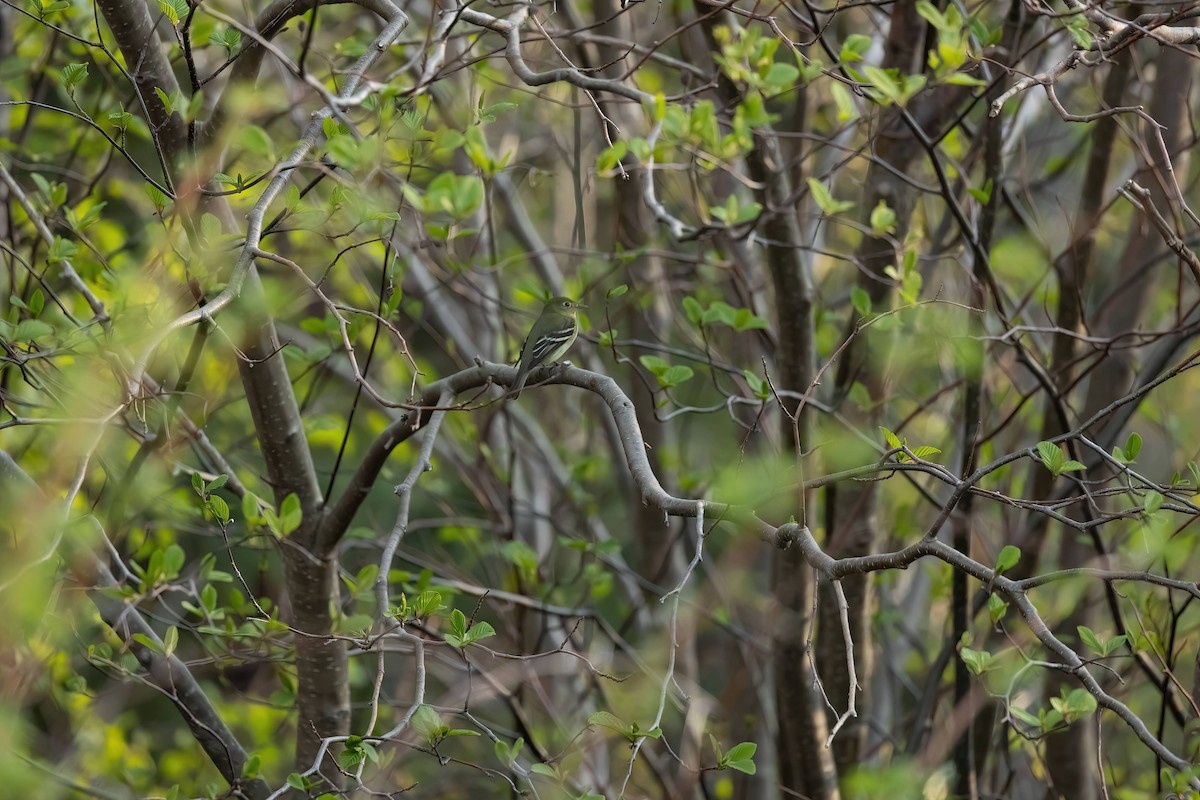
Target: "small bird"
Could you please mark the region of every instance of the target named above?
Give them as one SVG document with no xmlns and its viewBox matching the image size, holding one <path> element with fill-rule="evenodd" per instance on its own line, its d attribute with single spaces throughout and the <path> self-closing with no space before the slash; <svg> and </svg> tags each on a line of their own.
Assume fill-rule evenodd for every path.
<svg viewBox="0 0 1200 800">
<path fill-rule="evenodd" d="M 510 391 L 514 400 L 518 398 L 531 370 L 544 364 L 554 363 L 565 354 L 574 342 L 579 330 L 578 311 L 588 306 L 559 295 L 550 299 L 533 325 L 522 346 L 517 375 Z"/>
</svg>

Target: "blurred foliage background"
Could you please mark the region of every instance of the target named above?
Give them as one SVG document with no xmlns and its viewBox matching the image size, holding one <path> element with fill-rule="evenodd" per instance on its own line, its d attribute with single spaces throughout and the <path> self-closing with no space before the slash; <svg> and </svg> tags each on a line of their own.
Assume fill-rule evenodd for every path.
<svg viewBox="0 0 1200 800">
<path fill-rule="evenodd" d="M 1197 513 L 1196 334 L 1200 328 L 1193 114 L 1196 8 L 1183 4 L 688 2 L 487 3 L 277 0 L 266 7 L 180 0 L 2 1 L 0 16 L 0 599 L 0 795 L 44 798 L 508 796 L 706 798 L 1157 797 L 1196 790 L 1199 667 L 1193 523 Z M 552 294 L 588 303 L 569 368 L 542 371 L 517 402 L 503 396 L 527 329 Z"/>
</svg>

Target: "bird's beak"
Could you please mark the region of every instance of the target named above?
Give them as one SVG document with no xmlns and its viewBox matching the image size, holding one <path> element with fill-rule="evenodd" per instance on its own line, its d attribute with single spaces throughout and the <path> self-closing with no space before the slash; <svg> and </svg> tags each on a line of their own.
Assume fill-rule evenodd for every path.
<svg viewBox="0 0 1200 800">
<path fill-rule="evenodd" d="M 586 309 L 589 307 L 585 304 L 581 303 L 579 303 L 578 302 L 574 304 L 577 309 Z"/>
</svg>

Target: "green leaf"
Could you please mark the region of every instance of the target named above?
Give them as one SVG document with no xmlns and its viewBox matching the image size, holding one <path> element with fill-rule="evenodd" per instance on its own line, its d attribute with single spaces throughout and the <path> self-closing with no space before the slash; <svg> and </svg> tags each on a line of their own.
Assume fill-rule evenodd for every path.
<svg viewBox="0 0 1200 800">
<path fill-rule="evenodd" d="M 462 647 L 466 644 L 465 640 L 466 632 L 466 617 L 460 610 L 454 609 L 451 614 L 450 621 L 450 632 L 445 634 L 443 638 L 452 646 L 457 647 Z"/>
<path fill-rule="evenodd" d="M 735 323 L 737 315 L 737 309 L 722 301 L 715 301 L 704 311 L 703 318 L 703 324 L 720 323 L 733 327 Z"/>
<path fill-rule="evenodd" d="M 1135 432 L 1131 432 L 1123 448 L 1125 463 L 1134 463 L 1142 448 L 1142 439 L 1139 434 Z"/>
<path fill-rule="evenodd" d="M 693 369 L 684 365 L 673 365 L 657 376 L 661 388 L 671 388 L 679 385 L 691 379 L 694 375 Z"/>
<path fill-rule="evenodd" d="M 752 742 L 741 742 L 726 752 L 721 760 L 722 766 L 750 775 L 756 774 L 756 766 L 753 759 L 757 749 L 757 744 Z"/>
<path fill-rule="evenodd" d="M 1104 655 L 1104 648 L 1103 644 L 1096 635 L 1089 627 L 1082 625 L 1078 625 L 1077 630 L 1080 640 L 1084 645 L 1097 654 Z"/>
<path fill-rule="evenodd" d="M 137 633 L 133 635 L 133 640 L 150 650 L 161 654 L 164 652 L 161 644 L 145 634 Z"/>
<path fill-rule="evenodd" d="M 214 31 L 209 37 L 209 43 L 222 47 L 227 50 L 229 54 L 238 49 L 240 43 L 241 35 L 239 30 L 229 27 L 219 32 Z"/>
<path fill-rule="evenodd" d="M 421 592 L 413 606 L 414 614 L 417 618 L 427 617 L 438 612 L 444 607 L 442 603 L 443 598 L 440 592 L 433 590 L 426 590 Z"/>
<path fill-rule="evenodd" d="M 690 323 L 696 326 L 700 326 L 703 324 L 704 310 L 698 301 L 693 296 L 685 296 L 682 301 L 683 308 Z"/>
<path fill-rule="evenodd" d="M 291 788 L 301 791 L 306 791 L 308 787 L 308 782 L 303 776 L 298 773 L 292 773 L 287 776 L 286 783 Z"/>
<path fill-rule="evenodd" d="M 627 284 L 621 284 L 609 290 L 606 294 L 606 299 L 615 299 L 620 297 L 627 293 L 629 288 Z"/>
<path fill-rule="evenodd" d="M 145 192 L 152 202 L 156 209 L 161 212 L 165 207 L 167 203 L 167 196 L 157 187 L 152 184 L 146 183 L 144 187 Z"/>
<path fill-rule="evenodd" d="M 47 256 L 50 261 L 58 261 L 69 260 L 77 255 L 78 251 L 77 245 L 72 241 L 59 237 L 55 237 Z"/>
<path fill-rule="evenodd" d="M 1164 496 L 1160 493 L 1154 490 L 1149 490 L 1143 498 L 1143 509 L 1146 514 L 1150 515 L 1155 513 L 1162 507 L 1164 500 Z"/>
<path fill-rule="evenodd" d="M 861 61 L 864 55 L 870 47 L 872 42 L 871 37 L 861 34 L 850 34 L 844 41 L 838 58 L 844 63 L 850 63 Z"/>
<path fill-rule="evenodd" d="M 624 721 L 607 711 L 596 711 L 588 716 L 587 721 L 589 726 L 593 725 L 609 729 L 619 733 L 624 734 L 628 728 Z"/>
<path fill-rule="evenodd" d="M 766 329 L 770 326 L 766 319 L 754 314 L 750 309 L 744 308 L 739 308 L 736 312 L 732 326 L 736 331 L 741 332 L 752 329 Z"/>
<path fill-rule="evenodd" d="M 273 157 L 274 147 L 271 138 L 267 132 L 259 126 L 251 124 L 242 126 L 238 134 L 238 143 L 246 150 L 252 154 L 268 158 Z"/>
<path fill-rule="evenodd" d="M 496 635 L 496 631 L 492 625 L 484 620 L 476 623 L 468 630 L 465 638 L 468 643 L 479 641 Z"/>
<path fill-rule="evenodd" d="M 881 199 L 872 211 L 870 215 L 870 223 L 872 228 L 872 232 L 877 236 L 893 233 L 895 230 L 897 218 L 896 212 L 887 205 L 886 201 Z"/>
<path fill-rule="evenodd" d="M 926 0 L 918 0 L 915 7 L 919 15 L 928 22 L 936 29 L 940 31 L 953 29 L 948 26 L 945 16 L 931 3 Z"/>
<path fill-rule="evenodd" d="M 597 171 L 606 172 L 613 170 L 621 161 L 626 155 L 628 151 L 628 145 L 626 141 L 622 140 L 618 140 L 604 150 L 597 156 L 596 167 Z"/>
<path fill-rule="evenodd" d="M 178 15 L 174 9 L 171 3 L 166 0 L 159 0 L 158 3 L 159 9 L 168 20 L 172 26 L 178 26 L 180 20 Z"/>
<path fill-rule="evenodd" d="M 163 638 L 163 652 L 168 657 L 172 655 L 177 647 L 179 635 L 178 630 L 175 626 L 171 626 L 166 631 Z"/>
<path fill-rule="evenodd" d="M 294 493 L 290 493 L 281 504 L 279 516 L 281 535 L 286 536 L 295 531 L 300 525 L 302 521 L 302 512 L 300 498 Z"/>
<path fill-rule="evenodd" d="M 771 64 L 765 75 L 762 76 L 762 82 L 776 94 L 792 87 L 800 75 L 800 69 L 794 65 L 782 62 L 776 62 Z"/>
<path fill-rule="evenodd" d="M 666 360 L 658 356 L 652 355 L 643 355 L 639 357 L 640 363 L 654 374 L 659 375 L 663 374 L 671 366 Z"/>
<path fill-rule="evenodd" d="M 1067 696 L 1064 713 L 1064 717 L 1071 721 L 1085 718 L 1094 713 L 1097 707 L 1096 698 L 1084 688 L 1077 688 L 1070 691 Z"/>
<path fill-rule="evenodd" d="M 74 63 L 63 67 L 60 73 L 60 79 L 65 89 L 69 95 L 73 96 L 77 85 L 83 81 L 88 75 L 88 63 Z"/>
<path fill-rule="evenodd" d="M 770 396 L 770 387 L 768 381 L 764 378 L 758 376 L 754 373 L 748 370 L 743 370 L 743 375 L 756 398 L 760 400 L 767 400 Z"/>
<path fill-rule="evenodd" d="M 899 85 L 895 77 L 883 69 L 872 65 L 863 66 L 863 73 L 867 81 L 878 94 L 876 99 L 883 100 L 898 104 L 902 103 L 904 99 Z"/>
<path fill-rule="evenodd" d="M 184 565 L 186 558 L 183 548 L 176 544 L 171 544 L 163 551 L 163 556 L 162 560 L 164 572 L 164 577 L 169 580 L 178 576 Z"/>
<path fill-rule="evenodd" d="M 174 99 L 165 92 L 165 91 L 158 87 L 154 87 L 154 92 L 163 106 L 167 115 L 169 116 L 175 112 Z"/>
<path fill-rule="evenodd" d="M 499 739 L 494 743 L 494 751 L 500 763 L 510 768 L 515 765 L 524 746 L 524 739 L 520 737 L 511 746 L 503 740 Z"/>
<path fill-rule="evenodd" d="M 217 588 L 210 583 L 205 586 L 201 593 L 200 597 L 202 606 L 210 612 L 216 610 L 218 599 Z"/>
<path fill-rule="evenodd" d="M 814 178 L 810 177 L 807 182 L 814 201 L 824 214 L 828 216 L 833 216 L 854 207 L 854 203 L 847 201 L 839 201 L 834 198 L 828 188 Z"/>
<path fill-rule="evenodd" d="M 963 72 L 954 72 L 942 80 L 948 84 L 975 87 L 983 87 L 989 85 L 986 81 Z"/>
<path fill-rule="evenodd" d="M 1009 713 L 1025 724 L 1035 728 L 1039 728 L 1041 724 L 1039 718 L 1016 706 L 1009 706 Z"/>
<path fill-rule="evenodd" d="M 1004 618 L 1009 604 L 996 594 L 990 594 L 988 600 L 989 617 L 993 625 L 997 624 Z"/>
<path fill-rule="evenodd" d="M 988 204 L 993 190 L 993 182 L 989 177 L 982 188 L 968 188 L 968 193 L 979 202 L 982 204 Z"/>
<path fill-rule="evenodd" d="M 412 727 L 428 741 L 435 741 L 440 739 L 448 729 L 444 724 L 440 716 L 434 709 L 427 705 L 421 705 L 414 714 L 411 721 Z"/>
<path fill-rule="evenodd" d="M 132 114 L 123 110 L 111 112 L 107 115 L 108 120 L 117 128 L 121 130 L 125 130 L 133 120 Z"/>
<path fill-rule="evenodd" d="M 208 499 L 208 504 L 214 515 L 221 523 L 228 523 L 230 520 L 230 511 L 227 503 L 224 499 L 217 495 L 211 495 Z"/>
<path fill-rule="evenodd" d="M 1005 545 L 998 555 L 994 571 L 996 575 L 1000 575 L 1007 571 L 1017 564 L 1021 555 L 1021 549 L 1013 545 Z"/>
<path fill-rule="evenodd" d="M 1063 18 L 1066 26 L 1074 41 L 1077 47 L 1082 50 L 1087 50 L 1091 47 L 1092 41 L 1092 36 L 1088 28 L 1088 21 L 1082 12 L 1069 15 Z"/>
<path fill-rule="evenodd" d="M 866 290 L 856 285 L 851 288 L 850 293 L 851 304 L 860 317 L 867 317 L 871 315 L 872 302 L 869 294 Z"/>
<path fill-rule="evenodd" d="M 32 319 L 28 319 L 20 322 L 17 327 L 14 336 L 15 341 L 31 341 L 49 336 L 54 333 L 54 328 L 50 325 L 40 320 Z"/>
<path fill-rule="evenodd" d="M 241 502 L 241 508 L 244 522 L 250 523 L 261 519 L 259 511 L 259 500 L 253 493 L 247 492 L 243 496 Z"/>
<path fill-rule="evenodd" d="M 1051 473 L 1056 476 L 1061 473 L 1066 459 L 1064 450 L 1060 446 L 1044 440 L 1037 445 L 1037 451 L 1042 462 Z"/>
<path fill-rule="evenodd" d="M 971 672 L 976 675 L 981 675 L 994 668 L 993 659 L 992 654 L 986 651 L 977 651 L 964 646 L 960 648 L 960 656 Z"/>
</svg>

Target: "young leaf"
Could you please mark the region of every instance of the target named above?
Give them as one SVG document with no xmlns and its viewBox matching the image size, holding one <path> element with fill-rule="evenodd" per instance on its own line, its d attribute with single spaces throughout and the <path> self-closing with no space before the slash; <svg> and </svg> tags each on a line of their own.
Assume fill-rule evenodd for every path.
<svg viewBox="0 0 1200 800">
<path fill-rule="evenodd" d="M 1021 549 L 1012 545 L 1005 545 L 999 553 L 994 571 L 996 575 L 1002 574 L 1018 563 L 1021 555 Z"/>
<path fill-rule="evenodd" d="M 1009 604 L 996 594 L 990 594 L 988 600 L 989 617 L 993 625 L 997 624 L 1004 618 Z"/>
<path fill-rule="evenodd" d="M 726 752 L 721 760 L 721 767 L 737 770 L 749 775 L 756 775 L 756 766 L 753 759 L 757 749 L 757 744 L 753 742 L 741 742 Z"/>
<path fill-rule="evenodd" d="M 849 201 L 839 201 L 835 199 L 828 188 L 814 178 L 809 177 L 807 182 L 814 201 L 825 215 L 832 216 L 855 207 L 854 203 Z"/>
<path fill-rule="evenodd" d="M 861 287 L 856 285 L 850 289 L 850 297 L 852 306 L 859 315 L 864 318 L 870 316 L 872 307 L 872 302 L 869 293 Z"/>
<path fill-rule="evenodd" d="M 175 626 L 171 626 L 166 631 L 163 638 L 163 651 L 166 656 L 171 656 L 174 652 L 178 644 L 179 635 L 178 630 Z"/>
<path fill-rule="evenodd" d="M 1131 432 L 1123 448 L 1124 452 L 1125 463 L 1133 463 L 1136 459 L 1142 448 L 1142 439 L 1138 433 Z"/>
<path fill-rule="evenodd" d="M 992 654 L 986 651 L 979 651 L 966 647 L 960 648 L 960 656 L 971 672 L 976 675 L 981 675 L 995 667 Z"/>
<path fill-rule="evenodd" d="M 877 236 L 893 233 L 895 229 L 897 218 L 896 212 L 888 206 L 886 202 L 881 199 L 872 211 L 870 215 L 870 223 L 872 228 L 872 232 Z"/>
<path fill-rule="evenodd" d="M 83 81 L 88 75 L 88 63 L 72 63 L 61 69 L 60 75 L 60 79 L 65 89 L 69 95 L 73 96 L 77 85 Z"/>
</svg>

